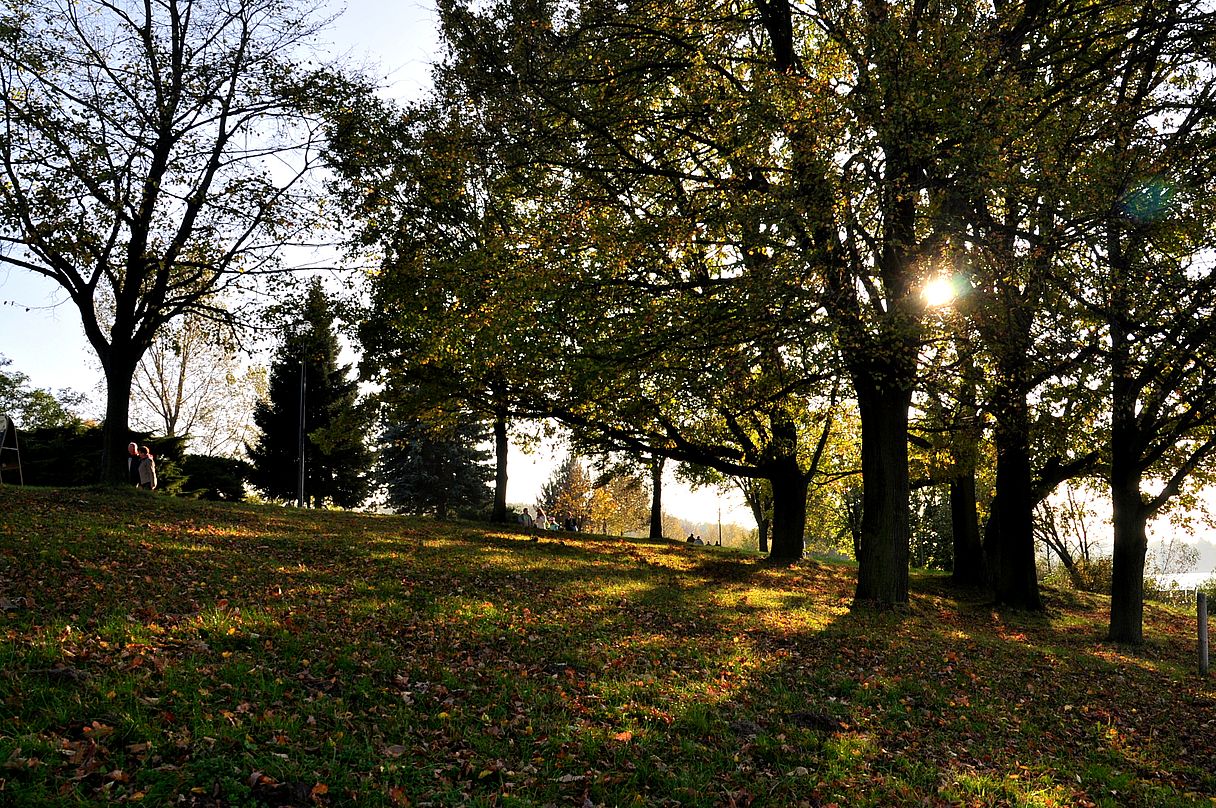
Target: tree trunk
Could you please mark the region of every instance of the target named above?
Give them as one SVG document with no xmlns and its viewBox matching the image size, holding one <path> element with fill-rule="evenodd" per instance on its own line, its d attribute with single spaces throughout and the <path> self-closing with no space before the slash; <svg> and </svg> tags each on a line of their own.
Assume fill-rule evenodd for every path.
<svg viewBox="0 0 1216 808">
<path fill-rule="evenodd" d="M 809 480 L 799 469 L 795 460 L 780 464 L 769 480 L 773 496 L 772 543 L 769 560 L 780 563 L 790 563 L 800 560 L 804 554 L 806 503 Z"/>
<path fill-rule="evenodd" d="M 974 351 L 969 341 L 962 340 L 959 347 L 959 361 L 962 373 L 958 391 L 959 410 L 957 416 L 957 427 L 951 442 L 950 454 L 957 473 L 950 481 L 951 517 L 954 562 L 951 580 L 955 586 L 986 589 L 990 584 L 986 568 L 976 500 L 976 470 L 978 449 L 983 433 L 977 400 L 980 374 L 974 356 Z"/>
<path fill-rule="evenodd" d="M 757 525 L 758 549 L 761 553 L 769 553 L 769 542 L 772 506 L 770 493 L 771 489 L 762 478 L 749 478 L 742 481 L 740 489 Z"/>
<path fill-rule="evenodd" d="M 657 456 L 651 459 L 651 470 L 652 492 L 649 528 L 649 539 L 663 539 L 662 508 L 662 478 L 665 462 L 665 458 Z"/>
<path fill-rule="evenodd" d="M 1110 457 L 1110 482 L 1112 503 L 1113 556 L 1110 617 L 1108 639 L 1118 643 L 1139 644 L 1143 641 L 1143 615 L 1144 571 L 1147 548 L 1146 525 L 1149 512 L 1142 499 L 1140 453 L 1137 447 L 1136 394 L 1131 383 L 1132 375 L 1129 369 L 1128 335 L 1117 321 L 1111 327 L 1112 359 Z"/>
<path fill-rule="evenodd" d="M 1054 552 L 1069 576 L 1070 581 L 1073 588 L 1079 591 L 1083 591 L 1087 588 L 1087 584 L 1078 566 L 1076 561 L 1065 546 L 1054 544 L 1048 544 L 1049 549 Z"/>
<path fill-rule="evenodd" d="M 1112 487 L 1113 564 L 1112 573 L 1110 617 L 1108 639 L 1114 642 L 1139 645 L 1143 640 L 1144 573 L 1147 549 L 1146 526 L 1148 513 L 1141 503 L 1139 487 L 1135 482 L 1129 481 Z"/>
<path fill-rule="evenodd" d="M 950 480 L 950 498 L 953 547 L 953 568 L 951 580 L 954 585 L 964 587 L 987 587 L 988 579 L 977 515 L 976 488 L 974 469 L 969 470 Z"/>
<path fill-rule="evenodd" d="M 985 533 L 985 550 L 995 601 L 999 605 L 1037 611 L 1043 608 L 1038 586 L 1034 552 L 1033 509 L 1035 504 L 1031 480 L 1031 466 L 1028 440 L 1029 420 L 1025 398 L 1007 391 L 1005 395 L 997 392 L 997 400 L 1003 403 L 998 408 L 995 438 L 997 450 L 996 491 Z"/>
<path fill-rule="evenodd" d="M 107 396 L 105 420 L 103 426 L 100 471 L 100 482 L 108 484 L 129 484 L 127 464 L 127 446 L 131 439 L 129 423 L 131 389 L 138 359 L 132 360 L 110 346 L 104 365 Z"/>
<path fill-rule="evenodd" d="M 862 432 L 862 526 L 857 558 L 859 571 L 854 605 L 870 604 L 887 607 L 906 603 L 908 599 L 909 518 L 908 415 L 911 393 L 878 388 L 867 380 L 856 384 Z"/>
<path fill-rule="evenodd" d="M 770 525 L 768 519 L 757 517 L 758 550 L 762 553 L 766 553 L 770 552 L 769 541 Z"/>
<path fill-rule="evenodd" d="M 507 415 L 504 409 L 499 409 L 495 414 L 493 429 L 495 442 L 495 455 L 496 463 L 494 499 L 491 516 L 491 521 L 495 523 L 505 523 L 507 519 L 507 504 L 508 460 L 509 444 L 507 432 Z"/>
</svg>

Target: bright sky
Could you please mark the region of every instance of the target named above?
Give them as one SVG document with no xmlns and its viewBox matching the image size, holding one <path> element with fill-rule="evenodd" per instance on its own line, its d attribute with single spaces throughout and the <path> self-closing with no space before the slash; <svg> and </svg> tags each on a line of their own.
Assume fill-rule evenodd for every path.
<svg viewBox="0 0 1216 808">
<path fill-rule="evenodd" d="M 91 396 L 97 402 L 95 416 L 101 416 L 104 397 L 100 368 L 84 336 L 74 307 L 66 301 L 66 296 L 54 283 L 26 271 L 0 267 L 0 354 L 12 360 L 12 368 L 27 375 L 35 387 L 57 390 L 68 387 Z M 402 99 L 416 98 L 430 87 L 430 69 L 437 49 L 436 10 L 429 3 L 394 0 L 351 0 L 326 35 L 329 53 L 380 78 L 386 96 Z M 706 490 L 693 493 L 669 478 L 664 487 L 665 511 L 685 519 L 714 522 L 720 509 L 723 521 L 754 527 L 754 521 L 738 495 Z M 551 445 L 527 455 L 514 446 L 509 461 L 509 502 L 532 505 L 565 449 L 559 445 Z M 334 13 L 342 11 L 342 4 L 333 3 Z"/>
</svg>

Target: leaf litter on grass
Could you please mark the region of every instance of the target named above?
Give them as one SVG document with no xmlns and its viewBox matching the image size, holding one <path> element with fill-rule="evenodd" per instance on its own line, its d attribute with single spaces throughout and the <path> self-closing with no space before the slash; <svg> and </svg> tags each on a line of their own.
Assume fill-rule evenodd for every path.
<svg viewBox="0 0 1216 808">
<path fill-rule="evenodd" d="M 1103 644 L 1104 599 L 1049 594 L 1047 615 L 1003 614 L 949 590 L 938 576 L 914 577 L 910 605 L 893 613 L 850 611 L 853 569 L 809 560 L 785 569 L 760 564 L 754 555 L 667 543 L 562 533 L 539 540 L 501 528 L 349 513 L 213 504 L 115 493 L 0 489 L 0 597 L 29 606 L 0 612 L 5 642 L 0 658 L 0 800 L 26 804 L 342 805 L 1209 805 L 1216 792 L 1210 753 L 1216 746 L 1216 692 L 1190 671 L 1193 640 L 1185 616 L 1156 606 L 1147 609 L 1147 646 L 1135 652 Z"/>
</svg>

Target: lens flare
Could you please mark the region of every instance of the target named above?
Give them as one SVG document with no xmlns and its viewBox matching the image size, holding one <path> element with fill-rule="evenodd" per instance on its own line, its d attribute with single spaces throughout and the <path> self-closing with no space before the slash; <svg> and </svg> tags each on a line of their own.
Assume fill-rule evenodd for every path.
<svg viewBox="0 0 1216 808">
<path fill-rule="evenodd" d="M 945 277 L 938 277 L 929 281 L 922 290 L 922 296 L 925 303 L 931 307 L 938 307 L 950 304 L 956 298 L 956 290 L 952 279 Z"/>
</svg>

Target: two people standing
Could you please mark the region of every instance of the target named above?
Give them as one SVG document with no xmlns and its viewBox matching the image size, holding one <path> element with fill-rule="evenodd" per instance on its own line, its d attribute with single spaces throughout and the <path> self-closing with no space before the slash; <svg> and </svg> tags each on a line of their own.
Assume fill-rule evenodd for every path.
<svg viewBox="0 0 1216 808">
<path fill-rule="evenodd" d="M 139 447 L 132 441 L 128 446 L 128 481 L 135 486 L 151 490 L 157 487 L 155 460 L 147 446 Z"/>
</svg>

